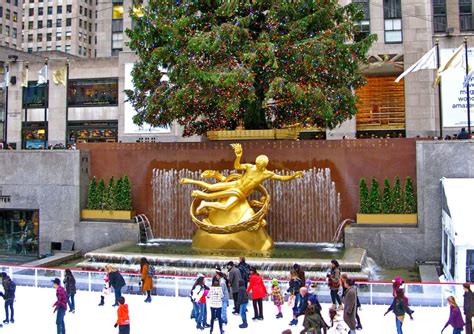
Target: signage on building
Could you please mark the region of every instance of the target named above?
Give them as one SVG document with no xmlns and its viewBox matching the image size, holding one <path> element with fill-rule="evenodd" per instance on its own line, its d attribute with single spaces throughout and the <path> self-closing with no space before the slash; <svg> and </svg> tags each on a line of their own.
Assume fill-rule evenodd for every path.
<svg viewBox="0 0 474 334">
<path fill-rule="evenodd" d="M 153 127 L 149 124 L 146 123 L 141 126 L 136 125 L 133 121 L 133 118 L 136 112 L 130 102 L 124 101 L 124 134 L 149 134 L 170 133 L 170 127 Z M 127 90 L 133 90 L 134 86 L 131 73 L 134 65 L 133 63 L 125 63 L 125 79 L 124 88 Z"/>
<path fill-rule="evenodd" d="M 450 69 L 443 73 L 441 81 L 442 108 L 443 118 L 443 127 L 467 127 L 467 96 L 466 87 L 463 85 L 465 77 L 465 68 L 453 68 L 455 69 Z M 471 124 L 474 124 L 474 76 L 470 81 L 469 85 L 471 118 Z M 440 49 L 440 55 L 441 63 L 446 62 L 453 54 L 456 49 Z M 474 69 L 474 48 L 468 49 L 468 64 L 470 69 Z"/>
<path fill-rule="evenodd" d="M 0 203 L 10 203 L 11 201 L 11 196 L 9 195 L 5 195 L 2 193 L 2 189 L 0 186 Z"/>
</svg>

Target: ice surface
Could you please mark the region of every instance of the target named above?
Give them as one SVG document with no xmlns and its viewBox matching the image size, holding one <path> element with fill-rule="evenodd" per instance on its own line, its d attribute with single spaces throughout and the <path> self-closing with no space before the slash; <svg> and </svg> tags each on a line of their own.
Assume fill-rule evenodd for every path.
<svg viewBox="0 0 474 334">
<path fill-rule="evenodd" d="M 153 296 L 153 301 L 149 304 L 144 303 L 145 296 L 133 295 L 124 295 L 129 306 L 131 321 L 131 333 L 135 334 L 166 333 L 209 333 L 209 329 L 202 331 L 196 329 L 194 320 L 190 320 L 191 303 L 188 298 Z M 33 333 L 44 334 L 56 334 L 55 319 L 52 306 L 56 299 L 54 289 L 18 286 L 15 307 L 15 323 L 7 325 L 0 329 L 0 333 L 23 334 Z M 65 320 L 67 334 L 96 334 L 119 333 L 113 326 L 116 319 L 116 308 L 112 307 L 113 301 L 113 295 L 106 297 L 106 305 L 99 307 L 100 292 L 90 292 L 78 291 L 76 298 L 76 314 L 67 313 Z M 247 329 L 239 329 L 240 317 L 231 314 L 231 308 L 228 313 L 229 324 L 224 327 L 227 334 L 242 333 L 277 334 L 289 328 L 288 324 L 291 319 L 291 311 L 285 304 L 283 307 L 284 319 L 275 319 L 276 308 L 271 302 L 264 302 L 264 321 L 252 322 L 253 310 L 250 302 L 248 311 L 249 325 Z M 424 334 L 439 333 L 447 320 L 449 315 L 449 307 L 438 308 L 414 307 L 414 321 L 406 318 L 403 328 L 405 334 Z M 363 305 L 360 313 L 363 329 L 357 333 L 396 334 L 394 313 L 383 316 L 387 306 L 379 305 Z M 292 328 L 293 333 L 299 333 L 302 328 L 301 324 L 303 320 L 300 316 L 299 326 Z M 323 316 L 328 321 L 328 304 L 323 304 Z M 213 333 L 219 333 L 217 321 Z M 0 311 L 0 320 L 4 319 L 4 311 Z M 444 333 L 451 333 L 453 329 L 449 328 Z M 339 333 L 333 329 L 328 333 Z"/>
</svg>

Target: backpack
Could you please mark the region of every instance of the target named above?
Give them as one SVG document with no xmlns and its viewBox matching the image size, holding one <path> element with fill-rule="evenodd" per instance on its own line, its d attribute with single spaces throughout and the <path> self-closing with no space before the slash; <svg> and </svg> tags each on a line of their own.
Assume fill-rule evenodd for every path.
<svg viewBox="0 0 474 334">
<path fill-rule="evenodd" d="M 148 265 L 148 276 L 153 277 L 155 274 L 155 267 L 152 265 Z"/>
</svg>

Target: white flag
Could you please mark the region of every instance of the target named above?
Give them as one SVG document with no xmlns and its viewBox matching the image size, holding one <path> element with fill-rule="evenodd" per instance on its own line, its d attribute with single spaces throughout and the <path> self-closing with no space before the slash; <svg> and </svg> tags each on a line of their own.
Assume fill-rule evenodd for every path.
<svg viewBox="0 0 474 334">
<path fill-rule="evenodd" d="M 464 43 L 463 43 L 456 49 L 454 53 L 445 63 L 441 65 L 437 72 L 436 78 L 434 84 L 438 84 L 440 81 L 442 73 L 446 71 L 446 70 L 463 67 L 465 68 L 466 67 L 465 62 L 465 50 Z"/>
<path fill-rule="evenodd" d="M 2 87 L 7 87 L 9 86 L 10 76 L 9 69 L 7 69 L 5 70 L 4 79 L 4 83 L 2 83 Z"/>
<path fill-rule="evenodd" d="M 38 75 L 38 80 L 37 85 L 46 84 L 48 80 L 48 68 L 46 64 L 39 70 Z"/>
<path fill-rule="evenodd" d="M 404 77 L 408 74 L 412 72 L 416 72 L 420 70 L 427 69 L 436 69 L 437 67 L 437 57 L 436 46 L 430 50 L 416 62 L 401 74 L 394 82 L 398 82 Z"/>
<path fill-rule="evenodd" d="M 24 87 L 28 87 L 28 67 L 25 66 L 23 69 L 22 75 L 21 86 Z"/>
</svg>

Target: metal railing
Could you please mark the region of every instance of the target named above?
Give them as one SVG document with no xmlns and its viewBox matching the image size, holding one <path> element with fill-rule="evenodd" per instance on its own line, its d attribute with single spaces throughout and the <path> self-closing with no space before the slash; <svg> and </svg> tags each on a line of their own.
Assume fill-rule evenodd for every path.
<svg viewBox="0 0 474 334">
<path fill-rule="evenodd" d="M 427 306 L 438 307 L 447 305 L 446 298 L 451 295 L 455 296 L 458 302 L 462 304 L 462 299 L 463 292 L 462 283 L 406 283 L 405 292 L 409 300 L 409 304 L 413 306 Z M 51 280 L 57 277 L 63 280 L 64 276 L 64 269 L 54 268 L 0 265 L 0 272 L 5 272 L 15 281 L 18 286 L 43 287 L 52 287 Z M 187 297 L 197 277 L 191 276 L 163 275 L 157 274 L 154 278 L 154 289 L 153 294 L 161 296 L 180 297 Z M 386 305 L 392 303 L 392 282 L 383 282 L 365 281 L 356 283 L 361 304 L 381 304 Z M 102 291 L 104 284 L 104 272 L 100 271 L 78 270 L 72 270 L 76 283 L 77 290 L 88 291 Z M 140 294 L 140 284 L 141 276 L 136 273 L 122 273 L 126 283 L 123 292 L 127 294 Z M 326 281 L 313 281 L 317 287 L 310 288 L 310 292 L 317 293 L 320 302 L 330 303 L 329 289 Z M 286 291 L 288 284 L 288 280 L 280 280 L 281 291 Z M 271 291 L 271 280 L 265 280 L 267 291 Z M 211 278 L 207 277 L 207 284 L 210 285 Z"/>
</svg>

